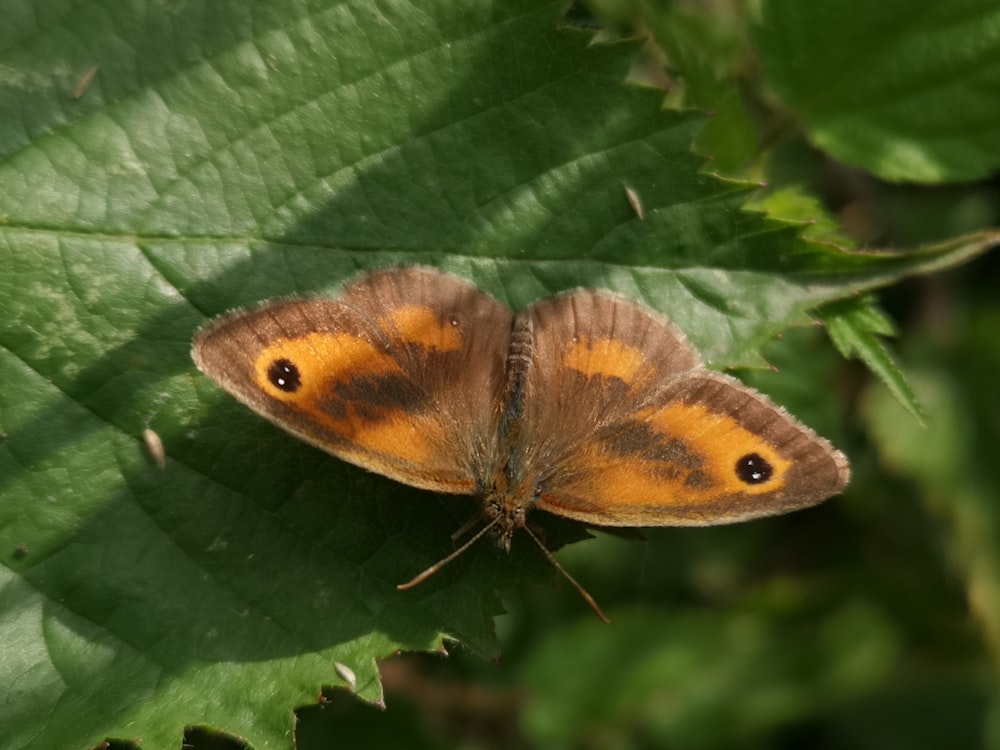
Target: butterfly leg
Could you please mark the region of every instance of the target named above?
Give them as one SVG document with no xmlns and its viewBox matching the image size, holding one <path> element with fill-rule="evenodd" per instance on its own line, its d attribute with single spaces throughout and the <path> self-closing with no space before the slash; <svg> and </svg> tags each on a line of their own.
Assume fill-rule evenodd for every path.
<svg viewBox="0 0 1000 750">
<path fill-rule="evenodd" d="M 495 518 L 483 527 L 464 543 L 450 554 L 440 560 L 419 574 L 409 581 L 405 583 L 397 585 L 397 590 L 407 590 L 426 580 L 466 551 L 497 524 L 499 519 Z"/>
<path fill-rule="evenodd" d="M 484 515 L 481 509 L 475 513 L 457 530 L 451 535 L 452 542 L 455 543 L 464 536 L 473 528 L 478 524 L 484 520 Z"/>
<path fill-rule="evenodd" d="M 525 525 L 524 530 L 531 538 L 543 553 L 547 560 L 565 579 L 569 581 L 588 604 L 602 621 L 606 623 L 610 622 L 599 606 L 596 601 L 589 593 L 558 561 L 553 554 L 543 543 L 539 537 L 535 534 L 530 525 Z"/>
</svg>

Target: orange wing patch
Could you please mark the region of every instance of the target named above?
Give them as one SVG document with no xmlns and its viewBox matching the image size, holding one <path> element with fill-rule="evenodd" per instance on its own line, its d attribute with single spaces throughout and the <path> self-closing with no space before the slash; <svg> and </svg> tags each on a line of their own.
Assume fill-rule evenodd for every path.
<svg viewBox="0 0 1000 750">
<path fill-rule="evenodd" d="M 726 414 L 713 411 L 705 405 L 677 402 L 647 414 L 637 414 L 639 418 L 647 419 L 650 425 L 664 436 L 684 436 L 684 442 L 693 453 L 704 458 L 704 466 L 686 477 L 683 495 L 691 499 L 698 498 L 704 502 L 711 496 L 738 494 L 763 494 L 780 490 L 784 484 L 784 477 L 792 463 L 754 433 L 744 428 L 737 420 Z M 741 458 L 752 455 L 760 457 L 771 469 L 769 479 L 750 484 L 740 478 L 736 468 Z"/>
<path fill-rule="evenodd" d="M 601 339 L 594 341 L 582 339 L 571 343 L 565 351 L 562 362 L 566 368 L 582 373 L 589 378 L 596 377 L 613 377 L 630 384 L 645 363 L 645 358 L 642 352 L 629 345 L 613 339 Z"/>
<path fill-rule="evenodd" d="M 718 523 L 760 515 L 754 497 L 782 493 L 792 461 L 729 415 L 713 411 L 702 404 L 679 402 L 638 410 L 627 420 L 606 426 L 589 439 L 546 484 L 538 508 L 597 525 L 622 526 L 650 526 Z M 766 473 L 747 482 L 755 464 L 766 468 Z"/>
<path fill-rule="evenodd" d="M 446 439 L 439 421 L 421 415 L 426 400 L 394 357 L 367 341 L 351 335 L 319 332 L 275 342 L 261 351 L 254 364 L 256 384 L 271 396 L 304 413 L 335 435 L 368 452 L 389 456 L 415 465 L 425 462 L 433 456 L 436 446 Z M 423 325 L 424 342 L 430 337 L 447 345 L 450 339 Z M 355 454 L 360 451 L 343 445 L 340 452 Z M 409 323 L 421 322 L 410 315 Z"/>
<path fill-rule="evenodd" d="M 395 329 L 404 343 L 434 349 L 440 352 L 457 351 L 463 347 L 464 341 L 461 333 L 456 324 L 447 322 L 442 324 L 433 310 L 418 306 L 406 306 L 392 311 L 388 317 L 389 325 L 383 323 L 382 328 L 389 330 Z"/>
<path fill-rule="evenodd" d="M 393 357 L 379 350 L 369 342 L 351 335 L 318 332 L 306 334 L 292 339 L 281 339 L 263 349 L 255 360 L 255 381 L 257 386 L 274 398 L 292 404 L 305 402 L 314 403 L 319 400 L 330 381 L 347 380 L 356 375 L 379 376 L 402 371 Z M 298 372 L 299 382 L 288 387 L 277 370 L 282 362 L 293 363 Z"/>
</svg>

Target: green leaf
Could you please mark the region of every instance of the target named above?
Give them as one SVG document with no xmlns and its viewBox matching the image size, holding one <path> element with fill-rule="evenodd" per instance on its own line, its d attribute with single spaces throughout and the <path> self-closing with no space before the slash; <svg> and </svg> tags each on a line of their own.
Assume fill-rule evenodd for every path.
<svg viewBox="0 0 1000 750">
<path fill-rule="evenodd" d="M 853 239 L 844 234 L 843 230 L 816 197 L 806 192 L 800 187 L 782 187 L 759 192 L 748 201 L 745 208 L 764 212 L 788 220 L 801 222 L 803 236 L 816 242 L 832 244 L 845 249 L 854 249 Z"/>
<path fill-rule="evenodd" d="M 671 75 L 669 103 L 702 108 L 713 115 L 697 138 L 697 150 L 713 158 L 709 168 L 722 174 L 745 176 L 743 172 L 759 152 L 757 128 L 748 110 L 742 86 L 749 49 L 749 11 L 746 3 L 732 2 L 710 5 L 694 2 L 659 2 L 655 0 L 641 0 L 642 21 L 666 56 L 668 70 Z"/>
<path fill-rule="evenodd" d="M 875 373 L 899 402 L 920 424 L 924 425 L 924 416 L 916 397 L 904 374 L 883 342 L 879 337 L 896 335 L 895 327 L 882 311 L 876 308 L 870 298 L 840 302 L 827 307 L 823 315 L 830 337 L 843 356 L 859 358 Z"/>
<path fill-rule="evenodd" d="M 190 337 L 205 319 L 242 304 L 291 293 L 332 292 L 357 270 L 397 262 L 427 262 L 460 273 L 517 308 L 545 294 L 584 284 L 617 290 L 671 314 L 715 367 L 760 362 L 759 346 L 819 305 L 920 272 L 958 263 L 988 247 L 995 235 L 976 235 L 906 256 L 852 253 L 802 240 L 798 226 L 739 210 L 749 186 L 704 175 L 690 146 L 704 120 L 697 114 L 661 112 L 659 93 L 623 84 L 635 45 L 596 45 L 587 33 L 556 29 L 563 4 L 516 1 L 397 3 L 222 0 L 205 5 L 149 1 L 109 10 L 100 2 L 26 4 L 0 0 L 0 68 L 8 72 L 0 97 L 0 152 L 0 520 L 0 638 L 5 643 L 4 734 L 8 748 L 87 747 L 106 737 L 140 738 L 145 749 L 176 747 L 184 725 L 202 724 L 243 736 L 257 748 L 291 747 L 294 707 L 316 701 L 322 685 L 344 684 L 348 667 L 358 696 L 381 701 L 376 659 L 406 648 L 437 650 L 454 638 L 483 655 L 496 655 L 492 616 L 502 611 L 498 595 L 552 575 L 539 552 L 521 538 L 509 557 L 483 544 L 411 593 L 394 588 L 450 549 L 450 534 L 477 510 L 474 500 L 438 497 L 395 485 L 310 449 L 250 414 L 194 370 L 189 357 Z M 148 427 L 162 438 L 167 467 L 160 471 L 141 438 Z M 637 218 L 622 188 L 636 189 L 647 217 Z"/>
<path fill-rule="evenodd" d="M 1000 167 L 1000 103 L 994 93 L 1000 89 L 1000 60 L 996 40 L 1000 30 L 1000 6 L 993 0 L 892 0 L 862 3 L 846 0 L 807 3 L 796 0 L 766 0 L 755 38 L 770 82 L 799 120 L 813 142 L 842 161 L 867 170 L 887 180 L 935 183 L 982 179 Z"/>
</svg>

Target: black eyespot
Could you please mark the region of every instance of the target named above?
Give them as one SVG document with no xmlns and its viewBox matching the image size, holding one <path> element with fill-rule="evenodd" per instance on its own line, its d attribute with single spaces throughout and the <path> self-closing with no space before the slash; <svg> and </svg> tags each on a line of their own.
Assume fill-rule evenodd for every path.
<svg viewBox="0 0 1000 750">
<path fill-rule="evenodd" d="M 282 358 L 272 362 L 268 369 L 268 378 L 272 385 L 281 390 L 287 392 L 292 393 L 298 390 L 301 386 L 301 377 L 298 369 L 290 360 Z"/>
<path fill-rule="evenodd" d="M 749 453 L 739 458 L 736 463 L 735 470 L 737 475 L 740 480 L 747 484 L 760 484 L 770 479 L 774 472 L 773 468 L 763 457 L 756 453 Z"/>
</svg>

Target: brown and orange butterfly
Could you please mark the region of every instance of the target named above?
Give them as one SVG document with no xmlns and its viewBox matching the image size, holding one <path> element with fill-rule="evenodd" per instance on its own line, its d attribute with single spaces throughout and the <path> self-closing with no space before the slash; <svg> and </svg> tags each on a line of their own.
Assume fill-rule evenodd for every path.
<svg viewBox="0 0 1000 750">
<path fill-rule="evenodd" d="M 613 293 L 582 289 L 539 300 L 518 314 L 466 281 L 431 268 L 411 267 L 368 272 L 346 285 L 339 297 L 271 301 L 251 310 L 232 312 L 209 323 L 194 338 L 193 356 L 196 366 L 248 407 L 289 432 L 335 456 L 398 481 L 424 489 L 481 497 L 484 527 L 462 547 L 400 588 L 425 579 L 488 531 L 507 550 L 515 531 L 523 527 L 603 618 L 592 598 L 561 568 L 525 521 L 534 508 L 594 525 L 639 527 L 722 524 L 777 514 L 813 505 L 843 490 L 850 476 L 846 457 L 782 409 L 734 378 L 706 370 L 685 337 L 663 316 Z"/>
</svg>

